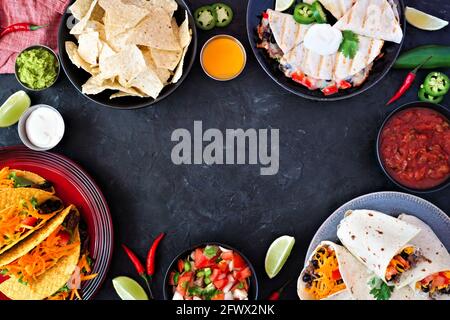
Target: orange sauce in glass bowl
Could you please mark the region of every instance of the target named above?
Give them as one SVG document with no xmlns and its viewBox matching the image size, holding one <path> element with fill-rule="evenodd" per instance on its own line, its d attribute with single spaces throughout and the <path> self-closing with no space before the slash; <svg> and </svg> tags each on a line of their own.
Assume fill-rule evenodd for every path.
<svg viewBox="0 0 450 320">
<path fill-rule="evenodd" d="M 241 74 L 246 64 L 246 53 L 242 44 L 236 38 L 226 35 L 220 35 L 214 37 L 207 41 L 202 50 L 201 55 L 201 64 L 206 74 L 215 80 L 224 81 L 232 80 Z"/>
</svg>

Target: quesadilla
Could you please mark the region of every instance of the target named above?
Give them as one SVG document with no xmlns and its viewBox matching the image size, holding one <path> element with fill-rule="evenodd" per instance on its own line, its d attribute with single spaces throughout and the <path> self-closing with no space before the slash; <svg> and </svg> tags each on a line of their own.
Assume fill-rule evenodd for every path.
<svg viewBox="0 0 450 320">
<path fill-rule="evenodd" d="M 32 250 L 10 263 L 2 267 L 2 273 L 10 277 L 8 280 L 0 284 L 0 291 L 12 300 L 42 300 L 52 295 L 67 283 L 72 275 L 77 265 L 80 255 L 80 250 L 81 246 L 79 228 L 78 230 L 79 214 L 77 210 L 74 206 L 70 206 L 65 210 L 66 216 L 62 223 L 58 225 L 53 225 L 53 229 L 47 237 L 43 237 L 44 233 L 40 231 L 32 237 L 40 241 Z"/>
<path fill-rule="evenodd" d="M 340 19 L 343 16 L 350 10 L 356 1 L 357 0 L 319 0 L 319 1 L 336 19 Z M 317 0 L 305 0 L 302 2 L 306 3 L 311 4 Z"/>
<path fill-rule="evenodd" d="M 450 255 L 445 247 L 430 227 L 418 218 L 410 215 L 402 214 L 397 218 L 421 229 L 420 233 L 409 242 L 420 248 L 425 259 L 418 263 L 416 269 L 408 275 L 411 288 L 423 296 L 438 300 L 450 300 Z"/>
<path fill-rule="evenodd" d="M 5 167 L 0 170 L 0 190 L 3 188 L 29 188 L 40 189 L 52 193 L 56 192 L 55 191 L 51 183 L 45 179 L 38 175 L 32 172 L 13 169 L 10 169 L 9 167 Z"/>
<path fill-rule="evenodd" d="M 0 234 L 4 235 L 0 239 L 0 257 L 7 251 L 36 231 L 41 228 L 54 216 L 63 209 L 61 200 L 49 193 L 38 189 L 24 188 L 6 189 L 0 191 Z"/>
<path fill-rule="evenodd" d="M 387 284 L 395 287 L 402 288 L 410 283 L 410 274 L 415 272 L 419 263 L 424 260 L 424 258 L 419 248 L 412 243 L 411 240 L 419 234 L 420 229 L 410 224 L 380 212 L 371 210 L 356 210 L 347 212 L 344 219 L 340 223 L 337 230 L 337 236 L 345 247 L 370 270 L 372 271 Z"/>
<path fill-rule="evenodd" d="M 333 26 L 341 30 L 350 30 L 357 34 L 382 40 L 395 42 L 400 44 L 403 38 L 403 33 L 393 8 L 387 0 L 360 0 Z"/>
</svg>

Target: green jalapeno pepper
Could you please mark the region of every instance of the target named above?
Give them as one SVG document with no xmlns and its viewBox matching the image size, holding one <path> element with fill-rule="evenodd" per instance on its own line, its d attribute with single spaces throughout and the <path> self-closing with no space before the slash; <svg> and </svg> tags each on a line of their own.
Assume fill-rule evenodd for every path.
<svg viewBox="0 0 450 320">
<path fill-rule="evenodd" d="M 216 16 L 216 26 L 219 27 L 225 27 L 229 25 L 232 22 L 233 18 L 233 11 L 230 6 L 227 5 L 222 3 L 217 3 L 211 6 L 215 10 Z"/>
<path fill-rule="evenodd" d="M 425 89 L 425 85 L 424 87 L 423 83 L 420 87 L 418 94 L 419 100 L 425 102 L 430 102 L 436 104 L 438 104 L 443 101 L 444 97 L 445 96 L 433 96 L 428 94 Z"/>
<path fill-rule="evenodd" d="M 216 11 L 213 7 L 209 6 L 202 6 L 195 11 L 194 16 L 196 24 L 200 29 L 205 30 L 209 30 L 213 29 L 216 25 L 217 19 Z"/>
<path fill-rule="evenodd" d="M 439 72 L 431 72 L 425 79 L 424 84 L 424 88 L 427 94 L 430 95 L 437 97 L 444 96 L 449 91 L 450 87 L 450 80 L 448 76 L 443 73 Z"/>
<path fill-rule="evenodd" d="M 311 6 L 313 13 L 314 19 L 315 19 L 317 23 L 324 24 L 322 23 L 327 23 L 327 18 L 324 10 L 322 6 L 319 2 L 320 1 L 315 1 Z"/>
<path fill-rule="evenodd" d="M 302 24 L 310 24 L 314 22 L 315 20 L 314 13 L 311 5 L 304 3 L 299 3 L 294 9 L 294 19 L 297 23 Z"/>
</svg>

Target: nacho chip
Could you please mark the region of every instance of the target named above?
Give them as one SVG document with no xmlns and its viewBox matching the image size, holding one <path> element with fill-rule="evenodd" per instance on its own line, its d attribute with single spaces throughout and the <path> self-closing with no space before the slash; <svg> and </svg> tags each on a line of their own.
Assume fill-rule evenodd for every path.
<svg viewBox="0 0 450 320">
<path fill-rule="evenodd" d="M 121 51 L 130 44 L 126 43 L 128 42 L 128 38 L 130 37 L 131 33 L 127 32 L 124 32 L 113 37 L 109 37 L 108 36 L 107 41 L 111 48 L 117 52 Z"/>
<path fill-rule="evenodd" d="M 164 9 L 171 17 L 178 8 L 178 4 L 173 0 L 123 0 L 124 3 L 132 4 L 139 7 L 143 8 L 150 9 L 154 7 L 158 7 Z"/>
<path fill-rule="evenodd" d="M 70 33 L 75 35 L 79 34 L 78 35 L 82 33 L 88 23 L 95 8 L 97 6 L 98 0 L 93 0 L 87 12 L 86 13 L 76 25 L 71 29 Z"/>
<path fill-rule="evenodd" d="M 110 100 L 118 98 L 127 97 L 131 97 L 133 96 L 143 98 L 149 97 L 146 95 L 141 93 L 137 90 L 135 90 L 135 93 L 132 93 L 120 91 L 111 95 L 110 98 Z M 129 90 L 134 90 L 130 88 Z"/>
<path fill-rule="evenodd" d="M 114 80 L 109 79 L 105 80 L 98 76 L 92 77 L 82 86 L 82 91 L 84 94 L 95 95 L 100 93 L 106 90 L 112 90 L 124 92 L 135 95 L 139 93 L 133 88 L 128 88 L 124 87 Z"/>
<path fill-rule="evenodd" d="M 175 71 L 175 73 L 172 79 L 172 83 L 177 83 L 181 78 L 183 74 L 184 62 L 186 55 L 189 49 L 190 44 L 192 40 L 192 31 L 190 31 L 189 34 L 189 41 L 188 41 L 186 46 L 183 50 L 183 54 L 180 63 Z"/>
<path fill-rule="evenodd" d="M 99 32 L 88 32 L 80 35 L 79 40 L 78 52 L 81 58 L 92 66 L 98 65 L 98 59 L 101 48 L 99 46 L 100 42 L 99 37 Z"/>
<path fill-rule="evenodd" d="M 142 92 L 155 99 L 157 98 L 164 87 L 164 85 L 155 72 L 152 69 L 148 68 L 143 71 L 136 77 L 129 82 L 131 86 L 137 88 Z"/>
<path fill-rule="evenodd" d="M 171 17 L 161 8 L 156 7 L 148 11 L 150 12 L 145 19 L 137 25 L 137 27 L 133 30 L 132 34 L 128 40 L 129 44 L 141 45 L 163 50 L 169 50 L 176 51 L 181 50 L 181 46 L 173 29 Z"/>
<path fill-rule="evenodd" d="M 169 79 L 172 75 L 172 73 L 170 70 L 162 68 L 158 68 L 155 63 L 152 57 L 151 50 L 150 48 L 146 48 L 148 49 L 143 49 L 142 52 L 148 68 L 149 68 L 155 72 L 162 83 L 166 85 L 167 84 Z"/>
<path fill-rule="evenodd" d="M 152 48 L 151 49 L 151 54 L 156 65 L 159 68 L 167 69 L 173 71 L 178 65 L 181 59 L 182 55 L 182 51 L 173 51 L 163 50 Z"/>
<path fill-rule="evenodd" d="M 105 26 L 100 22 L 90 20 L 92 21 L 89 21 L 85 28 L 86 32 L 98 32 L 99 34 L 99 39 L 103 40 L 101 41 L 106 41 L 106 35 Z"/>
<path fill-rule="evenodd" d="M 82 59 L 78 52 L 78 46 L 73 42 L 67 41 L 65 44 L 66 51 L 69 57 L 73 64 L 79 68 L 81 68 L 86 71 L 92 75 L 96 75 L 99 71 L 94 68 L 88 63 Z"/>
<path fill-rule="evenodd" d="M 184 21 L 179 28 L 179 34 L 178 32 L 180 44 L 183 49 L 189 45 L 191 41 L 192 36 L 191 31 L 189 27 L 189 19 L 187 11 L 185 11 L 185 19 Z"/>
<path fill-rule="evenodd" d="M 77 20 L 81 20 L 84 16 L 86 16 L 90 8 L 93 1 L 94 0 L 77 0 L 73 5 L 69 7 L 70 11 Z"/>
</svg>

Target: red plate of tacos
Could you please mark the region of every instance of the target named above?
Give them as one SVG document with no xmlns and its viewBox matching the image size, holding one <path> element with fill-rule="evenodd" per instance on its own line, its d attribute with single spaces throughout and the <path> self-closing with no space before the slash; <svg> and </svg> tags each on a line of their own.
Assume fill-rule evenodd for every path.
<svg viewBox="0 0 450 320">
<path fill-rule="evenodd" d="M 98 290 L 104 280 L 111 261 L 113 237 L 112 222 L 108 206 L 100 190 L 88 174 L 70 159 L 54 153 L 32 151 L 22 147 L 0 147 L 0 233 L 4 235 L 0 242 L 0 299 L 25 300 L 87 300 L 92 298 Z"/>
</svg>

